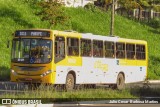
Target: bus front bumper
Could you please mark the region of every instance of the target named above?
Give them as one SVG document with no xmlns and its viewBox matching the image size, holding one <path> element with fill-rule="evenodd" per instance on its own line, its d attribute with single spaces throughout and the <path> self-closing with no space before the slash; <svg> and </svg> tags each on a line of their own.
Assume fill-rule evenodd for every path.
<svg viewBox="0 0 160 107">
<path fill-rule="evenodd" d="M 17 82 L 32 83 L 41 83 L 54 84 L 54 72 L 48 71 L 44 73 L 41 75 L 22 75 L 18 74 L 13 70 L 11 70 L 11 81 L 13 82 Z"/>
</svg>

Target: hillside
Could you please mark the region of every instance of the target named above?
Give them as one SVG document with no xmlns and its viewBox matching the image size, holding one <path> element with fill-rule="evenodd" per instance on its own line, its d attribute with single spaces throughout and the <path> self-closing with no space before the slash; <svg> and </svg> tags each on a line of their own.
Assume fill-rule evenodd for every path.
<svg viewBox="0 0 160 107">
<path fill-rule="evenodd" d="M 7 40 L 11 40 L 12 38 L 12 34 L 15 30 L 19 29 L 38 28 L 45 28 L 49 27 L 47 22 L 42 22 L 39 17 L 36 16 L 35 13 L 37 10 L 36 8 L 20 1 L 21 0 L 0 0 L 0 63 L 0 80 L 9 80 L 9 75 L 11 48 L 10 49 L 6 48 Z M 116 15 L 115 20 L 115 35 L 126 38 L 139 39 L 148 41 L 149 51 L 149 78 L 152 79 L 160 79 L 160 46 L 159 48 L 160 42 L 159 44 L 160 36 L 160 32 L 146 25 L 141 24 L 123 17 Z M 71 17 L 66 25 L 58 25 L 51 29 L 66 30 L 71 30 L 69 29 L 75 30 L 79 32 L 87 32 L 95 34 L 104 35 L 109 35 L 110 19 L 110 13 L 106 13 L 98 11 L 98 10 L 93 12 L 85 9 L 79 8 L 65 8 L 66 13 Z"/>
</svg>

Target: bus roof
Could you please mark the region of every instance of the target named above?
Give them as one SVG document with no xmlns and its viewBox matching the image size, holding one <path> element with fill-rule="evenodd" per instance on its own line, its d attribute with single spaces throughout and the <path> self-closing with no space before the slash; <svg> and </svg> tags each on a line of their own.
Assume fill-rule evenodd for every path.
<svg viewBox="0 0 160 107">
<path fill-rule="evenodd" d="M 131 39 L 121 38 L 117 36 L 108 36 L 96 35 L 89 33 L 82 33 L 82 38 L 94 39 L 101 40 L 111 41 L 120 42 L 134 43 L 138 43 L 136 44 L 140 43 L 143 44 L 141 43 L 145 44 L 148 43 L 146 41 L 142 40 Z"/>
</svg>

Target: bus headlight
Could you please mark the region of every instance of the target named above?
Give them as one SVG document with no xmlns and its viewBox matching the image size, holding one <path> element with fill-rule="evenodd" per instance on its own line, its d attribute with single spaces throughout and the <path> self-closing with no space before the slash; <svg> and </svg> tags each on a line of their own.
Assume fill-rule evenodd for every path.
<svg viewBox="0 0 160 107">
<path fill-rule="evenodd" d="M 11 71 L 13 75 L 17 75 L 17 74 L 12 68 Z"/>
<path fill-rule="evenodd" d="M 53 70 L 49 70 L 45 72 L 41 75 L 39 76 L 43 77 L 51 73 L 52 71 Z"/>
</svg>

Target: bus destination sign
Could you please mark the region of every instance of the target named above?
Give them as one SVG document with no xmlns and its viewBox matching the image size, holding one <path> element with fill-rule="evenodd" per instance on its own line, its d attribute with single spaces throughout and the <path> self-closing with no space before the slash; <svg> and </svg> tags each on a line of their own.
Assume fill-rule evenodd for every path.
<svg viewBox="0 0 160 107">
<path fill-rule="evenodd" d="M 20 30 L 15 32 L 15 37 L 21 37 L 24 36 L 22 37 L 26 36 L 37 37 L 50 37 L 50 32 L 48 31 L 32 30 Z"/>
</svg>

